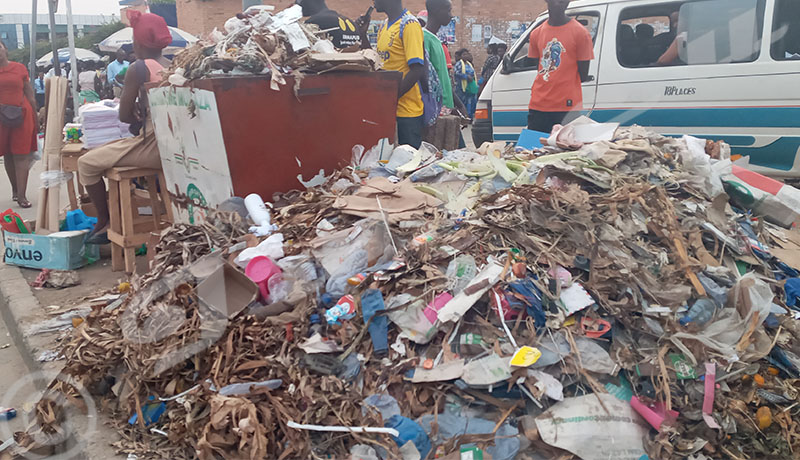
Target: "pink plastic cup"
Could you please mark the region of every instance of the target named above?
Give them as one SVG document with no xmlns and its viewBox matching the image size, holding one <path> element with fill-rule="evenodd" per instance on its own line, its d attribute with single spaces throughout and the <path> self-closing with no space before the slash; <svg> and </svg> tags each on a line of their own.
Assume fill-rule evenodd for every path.
<svg viewBox="0 0 800 460">
<path fill-rule="evenodd" d="M 268 285 L 268 280 L 273 276 L 281 273 L 280 268 L 266 256 L 257 256 L 249 262 L 245 270 L 246 276 L 259 286 L 260 293 L 263 301 L 264 300 L 268 299 L 269 292 Z"/>
</svg>

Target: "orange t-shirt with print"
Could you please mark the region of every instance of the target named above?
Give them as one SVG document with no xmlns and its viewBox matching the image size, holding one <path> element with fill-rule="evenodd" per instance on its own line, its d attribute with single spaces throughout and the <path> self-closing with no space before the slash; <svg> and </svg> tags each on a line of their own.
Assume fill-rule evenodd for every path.
<svg viewBox="0 0 800 460">
<path fill-rule="evenodd" d="M 533 85 L 529 109 L 545 112 L 564 112 L 582 109 L 582 89 L 578 66 L 578 61 L 589 61 L 594 59 L 593 45 L 591 37 L 586 28 L 573 18 L 567 24 L 560 26 L 552 26 L 546 21 L 531 32 L 528 57 L 539 59 L 538 73 Z"/>
</svg>

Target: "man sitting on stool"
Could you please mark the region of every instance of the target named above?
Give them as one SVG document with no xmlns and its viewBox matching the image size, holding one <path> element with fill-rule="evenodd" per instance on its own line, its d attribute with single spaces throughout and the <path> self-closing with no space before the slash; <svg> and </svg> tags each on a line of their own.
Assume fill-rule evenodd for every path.
<svg viewBox="0 0 800 460">
<path fill-rule="evenodd" d="M 151 121 L 148 116 L 146 93 L 143 88 L 146 83 L 162 81 L 160 73 L 169 63 L 161 54 L 163 49 L 171 43 L 172 38 L 166 23 L 162 17 L 152 14 L 129 10 L 129 18 L 134 31 L 134 49 L 138 59 L 126 72 L 119 108 L 120 121 L 131 124 L 131 131 L 137 136 L 111 142 L 88 152 L 78 160 L 78 170 L 80 179 L 97 210 L 98 221 L 92 233 L 87 240 L 87 244 L 109 244 L 107 233 L 109 222 L 109 205 L 103 176 L 106 171 L 114 167 L 133 167 L 153 169 L 161 169 L 161 161 Z"/>
</svg>

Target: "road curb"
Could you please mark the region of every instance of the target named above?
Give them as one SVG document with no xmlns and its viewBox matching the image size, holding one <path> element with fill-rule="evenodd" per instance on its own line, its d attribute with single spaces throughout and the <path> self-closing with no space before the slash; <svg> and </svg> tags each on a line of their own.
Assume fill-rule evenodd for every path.
<svg viewBox="0 0 800 460">
<path fill-rule="evenodd" d="M 44 335 L 27 334 L 26 325 L 32 325 L 44 315 L 44 310 L 18 267 L 0 264 L 0 313 L 9 333 L 19 352 L 30 374 L 56 376 L 63 366 L 63 362 L 40 362 L 37 356 L 44 350 L 52 348 L 53 342 Z M 110 444 L 120 437 L 118 433 L 103 423 L 103 415 L 94 420 L 96 430 L 88 434 L 84 427 L 89 425 L 89 420 L 80 420 L 72 425 L 74 434 L 81 438 L 76 441 L 83 446 L 81 450 L 65 458 L 92 460 L 102 460 L 126 457 L 115 454 Z M 33 379 L 37 391 L 44 391 L 49 383 L 43 379 Z M 61 446 L 59 450 L 71 450 L 75 448 L 74 441 Z"/>
<path fill-rule="evenodd" d="M 31 373 L 44 371 L 44 366 L 40 363 L 35 355 L 37 350 L 46 344 L 38 343 L 35 336 L 29 336 L 24 333 L 22 325 L 26 322 L 26 317 L 31 317 L 42 310 L 42 308 L 19 268 L 2 263 L 0 267 L 0 311 L 3 320 L 12 339 L 17 347 L 24 362 Z M 37 381 L 37 385 L 41 386 L 45 383 Z M 37 388 L 41 391 L 46 388 Z"/>
</svg>

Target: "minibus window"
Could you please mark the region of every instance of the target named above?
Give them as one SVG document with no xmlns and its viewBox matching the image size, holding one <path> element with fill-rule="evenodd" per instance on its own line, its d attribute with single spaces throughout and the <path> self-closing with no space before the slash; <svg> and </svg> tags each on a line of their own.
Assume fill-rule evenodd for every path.
<svg viewBox="0 0 800 460">
<path fill-rule="evenodd" d="M 697 1 L 653 3 L 645 6 L 626 8 L 621 14 L 617 30 L 617 55 L 619 63 L 625 67 L 649 67 L 752 62 L 759 58 L 763 26 L 765 0 L 703 0 Z"/>
<path fill-rule="evenodd" d="M 776 0 L 771 43 L 771 57 L 775 60 L 779 61 L 794 60 L 800 60 L 800 3 L 796 0 Z"/>
<path fill-rule="evenodd" d="M 687 3 L 681 6 L 678 23 L 677 47 L 680 61 L 690 65 L 752 62 L 756 60 L 760 53 L 763 24 L 764 0 L 707 0 Z"/>
</svg>

